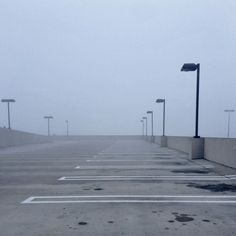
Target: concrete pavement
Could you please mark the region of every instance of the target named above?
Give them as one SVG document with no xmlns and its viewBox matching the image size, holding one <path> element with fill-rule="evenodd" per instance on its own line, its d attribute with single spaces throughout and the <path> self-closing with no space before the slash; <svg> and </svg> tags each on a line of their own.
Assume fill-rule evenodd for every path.
<svg viewBox="0 0 236 236">
<path fill-rule="evenodd" d="M 108 140 L 98 138 L 93 140 L 65 141 L 0 150 L 0 223 L 1 235 L 5 236 L 22 235 L 26 236 L 95 235 L 190 235 L 236 235 L 236 170 L 203 160 L 189 161 L 186 154 L 165 148 L 161 148 L 156 144 L 151 144 L 141 140 Z"/>
</svg>

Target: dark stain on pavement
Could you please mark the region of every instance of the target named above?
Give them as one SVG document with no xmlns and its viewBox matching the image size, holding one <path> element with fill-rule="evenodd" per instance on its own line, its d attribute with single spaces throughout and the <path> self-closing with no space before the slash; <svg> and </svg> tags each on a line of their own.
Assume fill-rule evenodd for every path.
<svg viewBox="0 0 236 236">
<path fill-rule="evenodd" d="M 183 169 L 181 170 L 173 170 L 170 172 L 177 173 L 192 173 L 203 174 L 207 174 L 211 171 L 207 170 L 193 170 L 189 169 L 191 170 L 187 169 Z"/>
<path fill-rule="evenodd" d="M 194 218 L 189 216 L 188 214 L 180 214 L 176 212 L 171 213 L 175 216 L 175 221 L 182 222 L 189 222 L 194 220 Z"/>
<path fill-rule="evenodd" d="M 210 222 L 210 220 L 204 219 L 201 221 L 206 222 Z"/>
<path fill-rule="evenodd" d="M 174 220 L 170 220 L 167 222 L 171 223 L 174 223 Z"/>
<path fill-rule="evenodd" d="M 214 192 L 222 192 L 227 191 L 236 192 L 236 185 L 230 184 L 220 183 L 222 184 L 216 184 L 202 185 L 194 183 L 191 183 L 186 186 L 191 187 L 202 189 L 208 190 Z"/>
<path fill-rule="evenodd" d="M 95 191 L 99 191 L 103 190 L 103 188 L 94 188 Z"/>
<path fill-rule="evenodd" d="M 77 224 L 81 225 L 87 225 L 88 223 L 84 221 L 82 221 Z"/>
<path fill-rule="evenodd" d="M 113 221 L 108 221 L 109 224 L 113 224 L 115 222 Z"/>
</svg>

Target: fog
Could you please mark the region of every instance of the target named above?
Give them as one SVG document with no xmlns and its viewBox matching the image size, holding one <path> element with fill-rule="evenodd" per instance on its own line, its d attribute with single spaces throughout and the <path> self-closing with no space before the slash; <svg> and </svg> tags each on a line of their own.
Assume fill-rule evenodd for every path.
<svg viewBox="0 0 236 236">
<path fill-rule="evenodd" d="M 69 120 L 70 134 L 141 134 L 141 117 L 145 115 L 147 110 L 154 110 L 154 135 L 161 134 L 162 105 L 154 102 L 158 98 L 166 98 L 166 135 L 194 135 L 196 78 L 196 72 L 180 72 L 183 63 L 201 63 L 200 86 L 200 113 L 199 136 L 225 137 L 227 133 L 227 115 L 223 109 L 236 109 L 236 0 L 200 0 L 196 1 L 182 0 L 76 0 L 42 0 L 38 1 L 26 0 L 0 0 L 0 26 L 1 30 L 0 45 L 0 98 L 15 98 L 17 103 L 11 104 L 11 122 L 14 129 L 43 134 L 47 134 L 47 124 L 44 115 L 52 115 L 51 130 L 52 134 L 66 134 L 66 120 Z M 0 103 L 0 127 L 7 126 L 7 104 Z M 236 111 L 231 117 L 231 137 L 236 137 Z"/>
</svg>

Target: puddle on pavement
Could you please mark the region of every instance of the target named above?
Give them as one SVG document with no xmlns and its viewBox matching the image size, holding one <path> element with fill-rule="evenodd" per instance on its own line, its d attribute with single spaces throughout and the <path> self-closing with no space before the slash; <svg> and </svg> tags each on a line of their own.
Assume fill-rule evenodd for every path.
<svg viewBox="0 0 236 236">
<path fill-rule="evenodd" d="M 226 192 L 224 191 L 236 192 L 236 185 L 230 184 L 220 183 L 222 184 L 212 184 L 204 185 L 193 183 L 191 183 L 186 186 L 191 187 L 192 187 L 200 189 L 208 190 L 214 192 Z"/>
</svg>

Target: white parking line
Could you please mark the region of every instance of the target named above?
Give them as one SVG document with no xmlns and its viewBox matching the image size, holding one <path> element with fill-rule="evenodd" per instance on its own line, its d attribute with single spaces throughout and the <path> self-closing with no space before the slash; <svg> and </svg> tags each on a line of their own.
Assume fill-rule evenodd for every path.
<svg viewBox="0 0 236 236">
<path fill-rule="evenodd" d="M 218 203 L 231 204 L 236 204 L 236 196 L 221 196 L 223 195 L 217 196 L 203 196 L 205 195 L 196 196 L 182 195 L 184 196 L 177 195 L 173 196 L 169 195 L 102 195 L 96 196 L 92 195 L 90 196 L 32 196 L 20 203 L 25 204 L 37 204 L 60 203 L 213 203 L 220 204 Z"/>
<path fill-rule="evenodd" d="M 226 177 L 232 179 L 232 180 L 236 180 L 236 175 L 226 175 Z"/>
<path fill-rule="evenodd" d="M 184 180 L 189 181 L 197 180 L 202 181 L 218 181 L 223 180 L 221 181 L 226 181 L 230 180 L 230 179 L 224 176 L 178 176 L 174 175 L 176 176 L 65 176 L 58 179 L 58 180 L 63 181 L 111 181 L 135 181 L 139 180 L 143 181 L 158 180 L 171 180 L 180 181 Z"/>
<path fill-rule="evenodd" d="M 128 165 L 117 165 L 115 166 L 111 165 L 107 165 L 105 166 L 76 166 L 75 169 L 95 170 L 98 169 L 199 169 L 206 168 L 208 169 L 215 168 L 211 165 L 190 165 L 186 166 L 172 165 Z"/>
<path fill-rule="evenodd" d="M 95 160 L 89 159 L 85 161 L 88 162 L 179 162 L 188 163 L 188 161 L 187 160 L 179 159 L 172 159 L 174 160 L 166 159 L 167 160 L 163 159 L 150 160 L 140 159 L 114 159 L 108 160 L 110 159 L 105 159 Z"/>
</svg>

